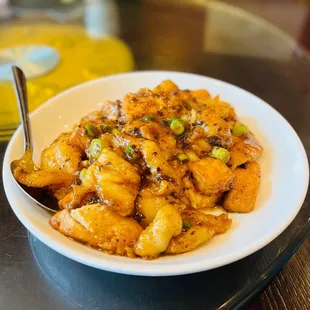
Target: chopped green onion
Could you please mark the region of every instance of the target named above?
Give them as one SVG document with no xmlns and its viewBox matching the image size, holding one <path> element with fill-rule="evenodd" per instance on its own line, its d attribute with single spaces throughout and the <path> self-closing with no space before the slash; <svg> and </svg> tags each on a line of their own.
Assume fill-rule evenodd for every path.
<svg viewBox="0 0 310 310">
<path fill-rule="evenodd" d="M 108 146 L 106 142 L 107 141 L 105 141 L 101 139 L 93 139 L 91 142 L 89 150 L 89 152 L 92 158 L 97 159 L 100 155 L 103 149 L 104 148 Z"/>
<path fill-rule="evenodd" d="M 111 126 L 105 124 L 101 124 L 100 126 L 102 133 L 112 132 L 111 131 Z"/>
<path fill-rule="evenodd" d="M 230 155 L 229 151 L 223 148 L 215 146 L 212 150 L 211 152 L 211 156 L 214 158 L 218 159 L 226 163 L 230 160 Z"/>
<path fill-rule="evenodd" d="M 236 123 L 233 128 L 233 135 L 237 136 L 238 137 L 239 137 L 248 133 L 249 130 L 248 127 L 242 124 L 238 123 Z"/>
<path fill-rule="evenodd" d="M 185 230 L 189 230 L 192 226 L 189 221 L 185 220 L 182 221 L 183 227 Z"/>
<path fill-rule="evenodd" d="M 136 146 L 134 145 L 128 145 L 126 146 L 124 151 L 127 156 L 133 159 L 136 159 L 138 156 L 137 152 L 135 150 Z"/>
<path fill-rule="evenodd" d="M 178 160 L 182 163 L 184 163 L 188 161 L 189 161 L 189 157 L 186 155 L 182 153 L 179 153 L 177 156 Z"/>
<path fill-rule="evenodd" d="M 167 120 L 169 123 L 170 125 L 174 120 L 178 120 L 178 117 L 176 116 L 169 116 L 167 119 Z"/>
<path fill-rule="evenodd" d="M 182 135 L 184 133 L 185 129 L 185 127 L 182 121 L 178 119 L 176 119 L 171 122 L 170 127 L 174 134 L 178 135 Z"/>
<path fill-rule="evenodd" d="M 118 129 L 114 128 L 111 130 L 111 133 L 114 135 L 119 135 L 120 133 L 120 131 Z"/>
<path fill-rule="evenodd" d="M 141 119 L 142 121 L 149 122 L 154 120 L 155 118 L 155 116 L 153 115 L 146 115 L 148 116 L 143 116 Z"/>
<path fill-rule="evenodd" d="M 79 175 L 79 179 L 83 182 L 83 181 L 85 178 L 87 171 L 87 170 L 88 169 L 84 168 L 80 171 Z"/>
<path fill-rule="evenodd" d="M 99 132 L 97 128 L 93 125 L 91 124 L 87 124 L 85 127 L 88 137 L 89 136 L 93 138 L 95 138 L 99 136 Z"/>
</svg>

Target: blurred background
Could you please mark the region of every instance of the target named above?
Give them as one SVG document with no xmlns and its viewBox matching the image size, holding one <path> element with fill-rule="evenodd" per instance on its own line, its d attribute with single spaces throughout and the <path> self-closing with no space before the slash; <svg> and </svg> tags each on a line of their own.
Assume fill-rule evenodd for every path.
<svg viewBox="0 0 310 310">
<path fill-rule="evenodd" d="M 0 0 L 0 140 L 7 140 L 20 122 L 11 81 L 11 66 L 16 64 L 24 70 L 28 79 L 28 89 L 30 109 L 34 109 L 51 97 L 64 90 L 79 83 L 106 75 L 137 70 L 161 69 L 193 72 L 218 78 L 238 85 L 251 91 L 252 86 L 257 93 L 264 86 L 264 77 L 267 73 L 277 89 L 288 83 L 291 89 L 295 89 L 297 71 L 299 76 L 308 74 L 308 58 L 306 49 L 310 49 L 310 10 L 307 1 L 289 0 L 227 0 L 223 1 L 199 0 L 16 0 Z M 296 87 L 308 87 L 307 78 L 302 80 Z M 255 84 L 247 82 L 252 76 L 255 71 Z M 284 83 L 280 75 L 288 74 Z"/>
</svg>

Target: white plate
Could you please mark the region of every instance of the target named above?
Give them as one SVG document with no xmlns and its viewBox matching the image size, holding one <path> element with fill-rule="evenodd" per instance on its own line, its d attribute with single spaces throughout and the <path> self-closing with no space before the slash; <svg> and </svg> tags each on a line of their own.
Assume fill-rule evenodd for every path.
<svg viewBox="0 0 310 310">
<path fill-rule="evenodd" d="M 12 160 L 21 157 L 23 150 L 23 141 L 21 127 L 17 130 L 9 144 L 5 155 L 3 171 L 4 188 L 11 206 L 17 216 L 29 231 L 45 244 L 60 253 L 74 260 L 93 267 L 114 272 L 137 275 L 160 276 L 187 274 L 207 270 L 229 264 L 255 252 L 276 238 L 292 221 L 301 207 L 307 191 L 309 174 L 307 157 L 303 146 L 296 133 L 285 119 L 273 108 L 257 97 L 237 87 L 215 79 L 186 73 L 168 72 L 151 72 L 136 72 L 106 77 L 83 84 L 70 89 L 51 99 L 31 114 L 31 121 L 35 144 L 35 159 L 38 164 L 42 149 L 50 144 L 61 132 L 66 131 L 83 116 L 96 109 L 107 99 L 120 99 L 128 92 L 134 92 L 142 87 L 152 88 L 165 79 L 171 79 L 184 89 L 195 89 L 204 88 L 210 91 L 212 95 L 220 94 L 222 99 L 232 104 L 241 120 L 249 126 L 264 147 L 264 153 L 260 160 L 262 174 L 260 190 L 255 210 L 248 214 L 230 214 L 233 221 L 232 228 L 225 234 L 216 236 L 208 243 L 191 252 L 175 256 L 168 256 L 152 261 L 107 255 L 101 252 L 85 246 L 69 239 L 50 227 L 48 223 L 51 214 L 33 204 L 25 195 L 20 192 L 13 180 L 8 166 Z"/>
</svg>

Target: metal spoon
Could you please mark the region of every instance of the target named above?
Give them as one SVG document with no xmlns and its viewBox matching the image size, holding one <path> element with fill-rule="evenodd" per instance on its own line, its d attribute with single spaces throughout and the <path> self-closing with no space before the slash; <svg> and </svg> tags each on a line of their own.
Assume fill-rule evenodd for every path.
<svg viewBox="0 0 310 310">
<path fill-rule="evenodd" d="M 14 78 L 14 85 L 16 97 L 18 103 L 20 116 L 22 123 L 23 132 L 24 138 L 24 148 L 25 152 L 21 159 L 12 161 L 10 167 L 13 177 L 16 183 L 21 190 L 31 199 L 38 205 L 43 208 L 49 211 L 54 212 L 58 211 L 58 206 L 56 201 L 48 195 L 46 190 L 41 188 L 31 188 L 19 183 L 14 177 L 14 171 L 17 166 L 22 167 L 25 171 L 29 173 L 40 169 L 34 164 L 32 157 L 33 157 L 33 148 L 30 125 L 28 107 L 27 91 L 26 84 L 26 79 L 23 71 L 19 68 L 13 65 L 12 70 Z"/>
</svg>

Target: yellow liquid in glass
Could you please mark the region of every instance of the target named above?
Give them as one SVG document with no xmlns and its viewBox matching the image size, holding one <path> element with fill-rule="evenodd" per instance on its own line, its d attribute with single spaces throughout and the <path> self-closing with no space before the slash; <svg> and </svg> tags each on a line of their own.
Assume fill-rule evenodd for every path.
<svg viewBox="0 0 310 310">
<path fill-rule="evenodd" d="M 42 44 L 50 46 L 56 49 L 60 56 L 60 62 L 53 70 L 42 76 L 28 80 L 27 85 L 29 101 L 29 109 L 31 111 L 58 93 L 74 85 L 106 75 L 130 71 L 134 69 L 134 62 L 132 54 L 127 45 L 119 39 L 111 37 L 101 38 L 94 38 L 90 37 L 82 26 L 54 25 L 36 25 L 17 26 L 2 28 L 0 32 L 0 49 L 19 45 L 36 44 Z M 0 82 L 0 139 L 11 133 L 13 128 L 20 122 L 13 87 L 11 82 Z"/>
</svg>

